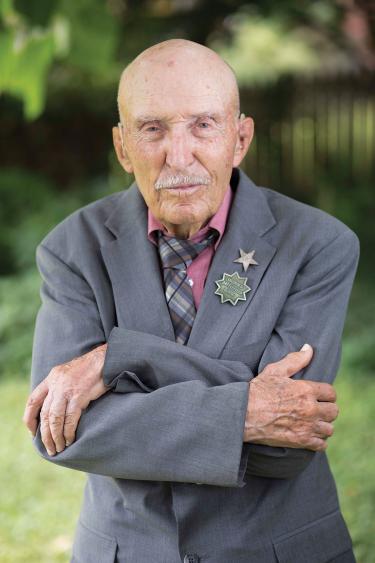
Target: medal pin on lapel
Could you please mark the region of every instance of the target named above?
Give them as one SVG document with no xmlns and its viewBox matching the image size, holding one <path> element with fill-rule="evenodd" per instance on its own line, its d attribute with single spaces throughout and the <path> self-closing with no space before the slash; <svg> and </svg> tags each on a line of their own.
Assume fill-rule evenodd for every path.
<svg viewBox="0 0 375 563">
<path fill-rule="evenodd" d="M 221 299 L 221 303 L 229 302 L 233 305 L 236 305 L 238 301 L 246 301 L 246 293 L 252 289 L 246 284 L 247 278 L 239 276 L 238 272 L 231 273 L 233 274 L 224 273 L 222 278 L 216 281 L 217 289 L 215 290 L 215 294 L 219 295 Z"/>
<path fill-rule="evenodd" d="M 239 250 L 240 254 L 240 257 L 234 260 L 233 262 L 242 264 L 245 272 L 246 272 L 250 265 L 260 265 L 254 259 L 255 250 L 253 250 L 247 253 L 240 248 Z"/>
<path fill-rule="evenodd" d="M 229 302 L 233 305 L 236 305 L 240 301 L 246 301 L 246 295 L 251 289 L 247 284 L 247 278 L 239 276 L 238 272 L 231 273 L 233 274 L 224 273 L 222 278 L 216 281 L 217 289 L 215 290 L 215 294 L 219 295 L 221 299 L 221 303 Z M 242 264 L 245 272 L 247 271 L 250 265 L 259 265 L 254 258 L 255 250 L 247 252 L 240 248 L 240 257 L 234 260 L 234 262 Z"/>
</svg>

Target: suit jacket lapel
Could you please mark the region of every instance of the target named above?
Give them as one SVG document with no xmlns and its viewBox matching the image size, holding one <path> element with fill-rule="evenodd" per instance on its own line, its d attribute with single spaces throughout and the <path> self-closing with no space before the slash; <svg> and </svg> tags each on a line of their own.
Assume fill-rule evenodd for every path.
<svg viewBox="0 0 375 563">
<path fill-rule="evenodd" d="M 260 283 L 277 249 L 261 237 L 277 223 L 262 192 L 240 171 L 239 178 L 225 233 L 213 259 L 207 278 L 203 295 L 189 339 L 188 345 L 212 357 L 218 357 L 234 330 L 238 322 L 248 309 Z M 237 271 L 240 276 L 248 278 L 247 285 L 251 287 L 251 291 L 246 294 L 246 301 L 238 301 L 236 307 L 228 302 L 222 304 L 219 296 L 214 293 L 217 287 L 215 282 L 221 278 L 225 272 L 230 274 Z M 245 273 L 241 264 L 232 262 L 239 257 L 239 248 L 247 252 L 255 249 L 255 258 L 259 265 L 252 265 Z M 232 182 L 236 182 L 237 171 L 233 172 Z"/>
<path fill-rule="evenodd" d="M 102 246 L 101 250 L 112 284 L 118 317 L 118 324 L 130 329 L 157 335 L 175 341 L 174 332 L 164 294 L 163 284 L 157 249 L 147 238 L 147 209 L 138 188 L 134 185 L 122 194 L 119 204 L 114 212 L 108 218 L 104 225 L 118 238 Z"/>
</svg>

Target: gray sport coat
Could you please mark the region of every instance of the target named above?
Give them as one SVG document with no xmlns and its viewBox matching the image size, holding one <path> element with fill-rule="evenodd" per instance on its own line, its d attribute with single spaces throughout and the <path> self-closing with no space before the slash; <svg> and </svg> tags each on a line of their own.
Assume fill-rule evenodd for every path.
<svg viewBox="0 0 375 563">
<path fill-rule="evenodd" d="M 73 548 L 73 563 L 187 563 L 317 563 L 353 561 L 350 537 L 340 511 L 336 489 L 325 453 L 242 443 L 250 380 L 268 364 L 309 342 L 315 350 L 311 365 L 294 377 L 333 382 L 339 366 L 341 337 L 350 292 L 358 261 L 359 248 L 357 236 L 345 225 L 328 214 L 269 189 L 256 187 L 242 171 L 234 168 L 231 183 L 235 194 L 226 229 L 210 267 L 201 303 L 187 346 L 176 344 L 164 292 L 157 250 L 147 237 L 147 209 L 135 183 L 129 190 L 109 195 L 73 213 L 53 229 L 37 247 L 37 263 L 42 279 L 42 304 L 36 319 L 32 364 L 32 388 L 47 376 L 52 367 L 108 342 L 103 378 L 113 389 L 87 407 L 79 423 L 76 442 L 50 459 L 41 441 L 39 430 L 34 441 L 38 451 L 48 461 L 88 473 L 87 482 Z M 236 272 L 247 277 L 251 291 L 236 306 L 220 302 L 215 283 L 224 273 Z M 258 266 L 251 266 L 245 275 L 241 264 L 233 262 L 240 250 L 254 251 Z"/>
</svg>

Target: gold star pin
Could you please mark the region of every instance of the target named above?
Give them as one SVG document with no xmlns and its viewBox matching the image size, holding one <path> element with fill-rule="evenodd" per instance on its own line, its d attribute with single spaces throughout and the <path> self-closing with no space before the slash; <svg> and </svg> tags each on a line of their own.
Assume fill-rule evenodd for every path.
<svg viewBox="0 0 375 563">
<path fill-rule="evenodd" d="M 254 259 L 253 257 L 255 253 L 255 249 L 247 253 L 245 252 L 241 249 L 239 249 L 240 255 L 240 257 L 234 260 L 234 262 L 242 264 L 245 272 L 246 272 L 249 266 L 252 265 L 259 265 Z"/>
</svg>

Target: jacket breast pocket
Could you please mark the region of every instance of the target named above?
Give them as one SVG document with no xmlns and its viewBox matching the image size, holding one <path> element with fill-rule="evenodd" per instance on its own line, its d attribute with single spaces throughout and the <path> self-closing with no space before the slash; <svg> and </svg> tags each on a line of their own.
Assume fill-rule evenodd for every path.
<svg viewBox="0 0 375 563">
<path fill-rule="evenodd" d="M 113 563 L 116 561 L 117 543 L 115 538 L 106 535 L 101 532 L 92 530 L 79 521 L 76 530 L 73 547 L 72 557 L 70 563 L 91 563 L 95 562 L 106 563 Z"/>
<path fill-rule="evenodd" d="M 298 562 L 315 563 L 327 563 L 336 557 L 351 549 L 352 545 L 351 539 L 341 513 L 337 510 L 309 524 L 304 526 L 293 532 L 276 538 L 273 543 L 278 563 L 294 563 Z"/>
</svg>

